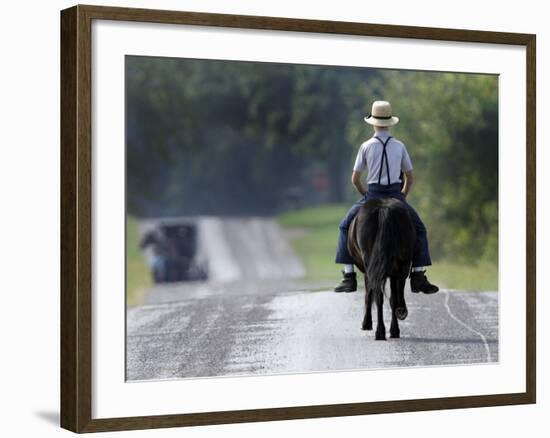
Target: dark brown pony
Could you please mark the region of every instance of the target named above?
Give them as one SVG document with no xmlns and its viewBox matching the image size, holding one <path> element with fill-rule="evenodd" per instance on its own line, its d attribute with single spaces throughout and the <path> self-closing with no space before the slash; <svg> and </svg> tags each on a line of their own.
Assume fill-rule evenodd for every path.
<svg viewBox="0 0 550 438">
<path fill-rule="evenodd" d="M 371 311 L 373 299 L 377 306 L 377 326 L 375 340 L 386 340 L 386 333 L 383 317 L 383 302 L 386 279 L 389 278 L 391 288 L 390 303 L 392 311 L 392 319 L 390 329 L 390 338 L 400 338 L 398 320 L 404 320 L 408 314 L 404 294 L 404 286 L 410 270 L 412 260 L 415 238 L 415 229 L 407 209 L 401 201 L 393 198 L 371 199 L 363 205 L 350 225 L 347 243 L 348 249 L 354 260 L 355 264 L 365 275 L 365 313 L 362 325 L 362 330 L 372 330 L 372 318 Z"/>
</svg>

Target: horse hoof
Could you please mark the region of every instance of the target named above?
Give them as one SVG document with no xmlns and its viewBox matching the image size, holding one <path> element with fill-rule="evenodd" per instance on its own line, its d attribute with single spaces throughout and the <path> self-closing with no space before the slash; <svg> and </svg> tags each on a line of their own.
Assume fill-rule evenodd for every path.
<svg viewBox="0 0 550 438">
<path fill-rule="evenodd" d="M 385 333 L 378 333 L 377 331 L 375 338 L 375 340 L 379 341 L 380 340 L 386 340 L 386 336 Z"/>
<path fill-rule="evenodd" d="M 390 338 L 395 338 L 393 339 L 400 338 L 400 333 L 390 333 Z"/>
<path fill-rule="evenodd" d="M 368 331 L 372 330 L 372 322 L 371 324 L 365 323 L 363 323 L 361 328 L 363 329 L 361 330 Z"/>
<path fill-rule="evenodd" d="M 396 317 L 400 320 L 404 320 L 406 319 L 408 315 L 408 311 L 406 307 L 400 307 L 395 310 Z"/>
</svg>

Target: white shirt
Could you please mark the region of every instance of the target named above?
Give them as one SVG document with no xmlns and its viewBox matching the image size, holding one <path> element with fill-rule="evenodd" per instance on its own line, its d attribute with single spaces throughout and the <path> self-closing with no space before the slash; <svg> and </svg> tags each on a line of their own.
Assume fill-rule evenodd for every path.
<svg viewBox="0 0 550 438">
<path fill-rule="evenodd" d="M 381 172 L 380 184 L 388 185 L 388 178 L 385 159 L 382 170 L 380 166 L 383 154 L 383 144 L 373 136 L 373 137 L 362 144 L 358 152 L 353 170 L 357 172 L 361 172 L 367 167 L 367 184 L 378 184 L 379 174 Z M 411 160 L 404 143 L 392 137 L 388 142 L 386 147 L 389 169 L 390 184 L 401 183 L 400 175 L 401 171 L 406 172 L 413 169 Z M 380 131 L 375 134 L 384 142 L 390 135 L 389 131 Z"/>
</svg>

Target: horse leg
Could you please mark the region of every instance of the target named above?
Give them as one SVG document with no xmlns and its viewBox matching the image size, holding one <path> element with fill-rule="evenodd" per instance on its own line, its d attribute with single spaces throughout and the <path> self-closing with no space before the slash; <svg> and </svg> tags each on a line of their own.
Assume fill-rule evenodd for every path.
<svg viewBox="0 0 550 438">
<path fill-rule="evenodd" d="M 395 309 L 396 317 L 400 320 L 404 320 L 408 315 L 408 310 L 406 305 L 404 291 L 407 276 L 406 272 L 403 277 L 397 278 L 396 283 L 396 311 Z"/>
<path fill-rule="evenodd" d="M 390 301 L 392 318 L 391 322 L 390 331 L 390 338 L 400 338 L 400 331 L 398 321 L 396 315 L 398 309 L 399 299 L 399 281 L 391 276 L 390 281 L 391 290 Z"/>
<path fill-rule="evenodd" d="M 366 283 L 365 302 L 365 313 L 362 325 L 362 330 L 372 330 L 372 305 L 373 297 L 372 292 L 368 290 L 368 286 Z"/>
<path fill-rule="evenodd" d="M 376 299 L 377 313 L 377 327 L 375 337 L 376 340 L 386 340 L 386 331 L 383 319 L 383 291 L 379 291 L 379 292 L 375 298 Z"/>
</svg>

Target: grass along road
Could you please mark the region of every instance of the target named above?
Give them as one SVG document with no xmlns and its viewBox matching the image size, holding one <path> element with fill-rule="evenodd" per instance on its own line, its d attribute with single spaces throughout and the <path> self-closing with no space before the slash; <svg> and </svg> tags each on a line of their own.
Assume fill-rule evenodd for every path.
<svg viewBox="0 0 550 438">
<path fill-rule="evenodd" d="M 152 280 L 150 271 L 147 265 L 143 254 L 139 247 L 140 237 L 138 227 L 138 221 L 132 216 L 127 216 L 126 227 L 127 238 L 126 242 L 126 298 L 127 306 L 135 306 L 142 303 L 147 292 L 152 286 Z"/>
<path fill-rule="evenodd" d="M 336 282 L 339 278 L 341 266 L 334 263 L 334 255 L 338 234 L 338 225 L 349 207 L 347 204 L 330 204 L 325 206 L 308 208 L 286 213 L 279 216 L 279 223 L 288 230 L 296 230 L 300 232 L 288 234 L 297 236 L 291 239 L 291 244 L 294 250 L 304 263 L 307 273 L 307 279 L 313 281 L 332 279 Z M 450 258 L 434 260 L 434 264 L 429 270 L 430 279 L 440 286 L 445 288 L 475 291 L 498 289 L 498 269 L 496 265 L 487 261 L 483 261 L 470 265 L 458 263 Z"/>
</svg>

